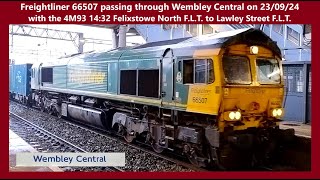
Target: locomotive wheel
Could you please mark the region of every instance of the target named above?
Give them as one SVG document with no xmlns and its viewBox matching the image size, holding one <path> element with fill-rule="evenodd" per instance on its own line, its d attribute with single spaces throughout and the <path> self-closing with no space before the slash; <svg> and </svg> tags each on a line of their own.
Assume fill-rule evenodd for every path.
<svg viewBox="0 0 320 180">
<path fill-rule="evenodd" d="M 130 143 L 134 140 L 135 136 L 133 136 L 126 132 L 124 136 L 124 139 L 129 143 Z"/>
<path fill-rule="evenodd" d="M 44 104 L 42 103 L 40 103 L 40 108 L 41 112 L 44 112 L 45 110 Z"/>
<path fill-rule="evenodd" d="M 59 118 L 62 118 L 62 115 L 60 111 L 59 113 L 58 106 L 57 105 L 53 105 L 52 109 L 53 107 L 53 114 Z"/>
<path fill-rule="evenodd" d="M 190 162 L 194 165 L 198 167 L 200 167 L 200 165 L 197 159 L 198 156 L 196 152 L 195 151 L 191 153 L 189 153 L 188 152 L 187 157 Z"/>
<path fill-rule="evenodd" d="M 157 143 L 153 142 L 152 141 L 151 145 L 154 151 L 160 154 L 161 153 L 164 151 L 164 148 L 158 145 Z"/>
<path fill-rule="evenodd" d="M 191 164 L 192 164 L 197 167 L 205 167 L 209 166 L 210 162 L 210 156 L 209 152 L 203 153 L 195 147 L 192 147 L 188 145 L 185 145 L 184 148 L 184 153 L 187 157 Z"/>
<path fill-rule="evenodd" d="M 53 114 L 53 110 L 51 106 L 50 105 L 47 109 L 48 114 L 51 115 Z"/>
<path fill-rule="evenodd" d="M 226 170 L 226 168 L 221 164 L 220 163 L 219 151 L 220 150 L 216 149 L 209 148 L 208 151 L 209 155 L 208 153 L 208 158 L 210 158 L 210 160 L 208 164 L 208 167 L 213 168 L 215 168 L 219 170 Z"/>
<path fill-rule="evenodd" d="M 60 112 L 56 111 L 56 113 L 57 117 L 61 119 L 62 118 L 62 114 Z"/>
<path fill-rule="evenodd" d="M 19 96 L 19 103 L 24 104 L 23 99 L 23 97 Z"/>
</svg>

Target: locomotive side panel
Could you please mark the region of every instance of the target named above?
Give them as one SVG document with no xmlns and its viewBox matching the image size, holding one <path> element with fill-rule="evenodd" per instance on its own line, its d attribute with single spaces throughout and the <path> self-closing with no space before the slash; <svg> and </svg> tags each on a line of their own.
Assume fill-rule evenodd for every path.
<svg viewBox="0 0 320 180">
<path fill-rule="evenodd" d="M 124 53 L 121 57 L 119 61 L 119 70 L 118 75 L 119 79 L 118 90 L 118 94 L 125 95 L 134 96 L 142 98 L 146 98 L 159 99 L 159 81 L 160 59 L 159 52 L 154 50 L 147 51 L 143 51 L 139 49 L 135 50 L 130 50 Z"/>
<path fill-rule="evenodd" d="M 206 64 L 207 64 L 205 69 L 206 71 L 205 75 L 206 77 L 205 84 L 203 79 L 199 81 L 203 83 L 197 83 L 189 86 L 188 102 L 187 107 L 187 111 L 213 115 L 217 115 L 219 113 L 219 109 L 221 100 L 221 83 L 220 79 L 221 75 L 221 71 L 218 66 L 219 62 L 219 57 L 217 56 L 213 56 L 209 58 L 203 58 L 206 60 Z M 200 61 L 205 61 L 202 59 L 200 59 Z M 196 60 L 199 61 L 199 59 Z"/>
<path fill-rule="evenodd" d="M 53 87 L 60 88 L 66 88 L 67 82 L 67 66 L 55 66 L 57 67 L 53 67 Z"/>
<path fill-rule="evenodd" d="M 119 56 L 124 52 L 122 51 L 115 50 L 111 52 L 92 53 L 76 55 L 70 58 L 66 58 L 55 63 L 51 64 L 46 64 L 41 67 L 41 72 L 43 72 L 47 69 L 51 69 L 53 70 L 49 73 L 52 77 L 52 81 L 46 82 L 42 78 L 41 88 L 44 90 L 60 92 L 67 92 L 71 94 L 80 95 L 84 95 L 85 92 L 88 96 L 101 97 L 102 93 L 117 93 L 117 83 L 118 79 L 117 74 L 118 68 L 117 68 Z"/>
<path fill-rule="evenodd" d="M 41 81 L 40 77 L 39 72 L 40 74 L 40 65 L 43 63 L 34 63 L 31 68 L 32 73 L 31 82 L 31 88 L 32 90 L 36 90 L 39 89 L 40 85 L 40 79 Z"/>
<path fill-rule="evenodd" d="M 118 66 L 119 66 L 117 61 L 115 62 L 109 62 L 108 67 L 108 75 L 107 79 L 108 89 L 107 87 L 108 93 L 114 94 L 117 94 L 118 92 Z"/>
<path fill-rule="evenodd" d="M 75 64 L 69 65 L 67 71 L 67 85 L 68 89 L 81 90 L 95 92 L 107 92 L 108 90 L 107 78 L 108 74 L 108 63 L 102 62 L 104 63 L 93 63 Z"/>
</svg>

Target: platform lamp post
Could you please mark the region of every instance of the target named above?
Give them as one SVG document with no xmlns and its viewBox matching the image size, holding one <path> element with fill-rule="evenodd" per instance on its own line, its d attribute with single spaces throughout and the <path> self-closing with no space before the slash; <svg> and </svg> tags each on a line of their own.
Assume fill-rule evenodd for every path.
<svg viewBox="0 0 320 180">
<path fill-rule="evenodd" d="M 39 52 L 39 46 L 40 48 L 41 44 L 37 44 L 37 55 L 36 53 L 37 59 L 37 63 L 39 60 L 39 55 L 38 50 Z"/>
<path fill-rule="evenodd" d="M 79 41 L 78 44 L 78 51 L 79 53 L 83 53 L 84 47 L 83 47 L 85 42 L 84 38 L 84 34 L 82 33 L 78 33 L 79 38 L 78 41 Z"/>
<path fill-rule="evenodd" d="M 83 34 L 80 39 L 79 37 L 79 44 L 78 51 L 79 53 L 83 53 L 84 49 L 84 46 L 86 42 L 84 38 L 83 39 Z"/>
</svg>

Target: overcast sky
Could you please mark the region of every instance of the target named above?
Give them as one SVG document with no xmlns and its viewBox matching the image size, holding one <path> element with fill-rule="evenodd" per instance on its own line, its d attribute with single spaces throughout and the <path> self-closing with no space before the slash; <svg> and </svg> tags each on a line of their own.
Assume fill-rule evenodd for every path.
<svg viewBox="0 0 320 180">
<path fill-rule="evenodd" d="M 16 63 L 31 63 L 45 59 L 47 59 L 59 57 L 65 54 L 70 54 L 77 53 L 77 48 L 72 42 L 59 40 L 55 40 L 43 38 L 39 38 L 19 36 L 16 35 L 14 36 L 9 35 L 9 46 L 12 46 L 12 40 L 13 38 L 13 49 L 9 51 L 9 56 L 11 59 L 15 59 Z M 110 29 L 89 27 L 90 26 L 75 25 L 71 25 L 68 24 L 64 25 L 33 25 L 31 26 L 45 28 L 84 33 L 84 38 L 92 38 L 97 39 L 110 40 L 108 45 L 104 44 L 88 43 L 84 44 L 84 52 L 94 50 L 108 50 L 112 48 L 112 32 Z M 144 42 L 144 39 L 141 37 L 128 37 L 126 42 Z"/>
</svg>

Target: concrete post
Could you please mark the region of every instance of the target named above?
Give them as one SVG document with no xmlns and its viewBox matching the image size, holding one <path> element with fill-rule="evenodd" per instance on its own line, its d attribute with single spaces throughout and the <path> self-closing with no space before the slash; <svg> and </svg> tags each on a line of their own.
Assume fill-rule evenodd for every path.
<svg viewBox="0 0 320 180">
<path fill-rule="evenodd" d="M 123 25 L 120 25 L 119 28 L 119 47 L 126 47 L 126 37 L 127 27 Z"/>
<path fill-rule="evenodd" d="M 203 34 L 203 24 L 197 24 L 198 33 L 197 36 L 202 36 Z"/>
<path fill-rule="evenodd" d="M 112 43 L 113 49 L 116 49 L 118 47 L 119 41 L 119 37 L 117 35 L 117 31 L 118 30 L 114 29 L 112 31 Z"/>
<path fill-rule="evenodd" d="M 78 50 L 79 53 L 83 53 L 84 40 L 84 36 L 83 33 L 79 33 L 78 35 L 79 35 Z"/>
</svg>

